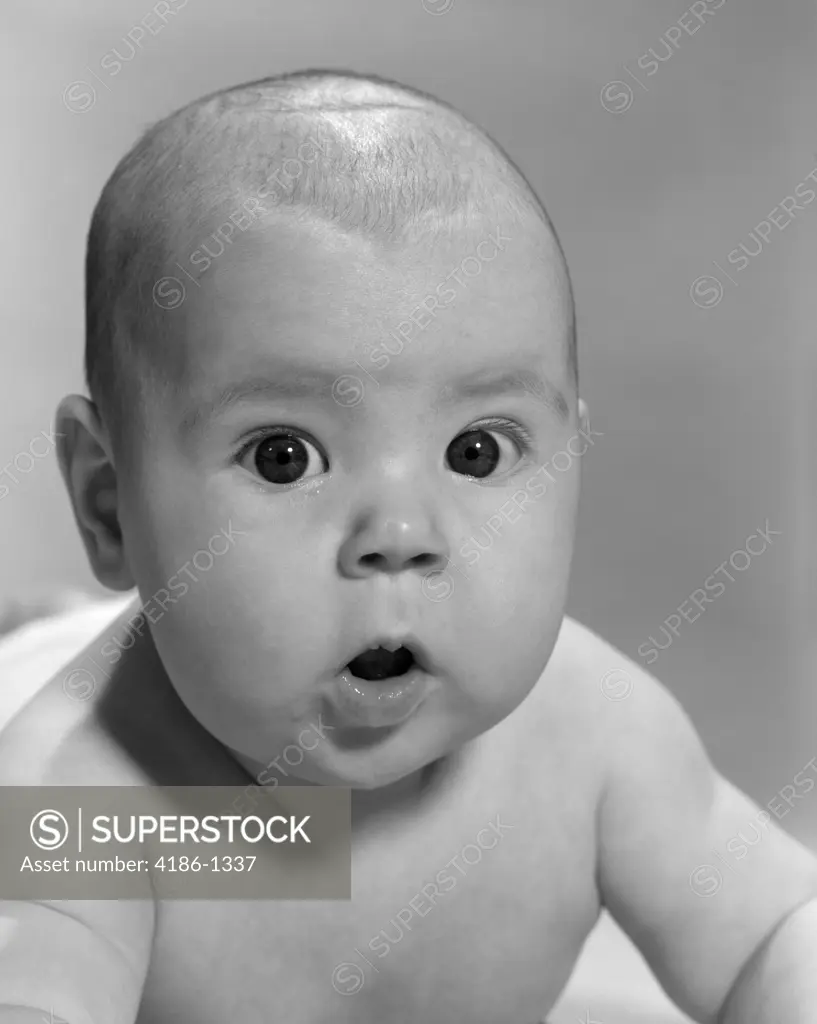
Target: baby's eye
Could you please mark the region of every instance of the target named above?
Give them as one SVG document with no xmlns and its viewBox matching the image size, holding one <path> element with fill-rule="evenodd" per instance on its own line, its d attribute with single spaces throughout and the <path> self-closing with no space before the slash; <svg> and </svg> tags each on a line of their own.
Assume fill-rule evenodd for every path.
<svg viewBox="0 0 817 1024">
<path fill-rule="evenodd" d="M 279 485 L 291 484 L 304 477 L 310 477 L 328 471 L 327 460 L 312 443 L 301 436 L 289 431 L 265 435 L 254 447 L 254 466 L 258 473 L 268 482 Z"/>
<path fill-rule="evenodd" d="M 518 425 L 510 423 L 503 424 L 504 432 L 488 429 L 487 426 L 473 428 L 457 436 L 448 446 L 446 454 L 449 467 L 456 473 L 477 478 L 484 478 L 492 475 L 503 462 L 502 472 L 512 469 L 529 445 L 529 440 L 525 432 Z"/>
</svg>

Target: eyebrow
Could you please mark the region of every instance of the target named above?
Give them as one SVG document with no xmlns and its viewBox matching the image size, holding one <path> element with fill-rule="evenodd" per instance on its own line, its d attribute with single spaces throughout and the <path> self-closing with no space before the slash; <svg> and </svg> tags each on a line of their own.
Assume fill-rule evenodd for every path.
<svg viewBox="0 0 817 1024">
<path fill-rule="evenodd" d="M 504 371 L 497 375 L 491 371 L 478 371 L 441 390 L 439 398 L 440 405 L 450 405 L 463 399 L 494 397 L 509 394 L 527 395 L 539 401 L 551 410 L 563 424 L 569 420 L 570 410 L 567 400 L 560 389 L 534 371 L 523 369 Z"/>
<path fill-rule="evenodd" d="M 206 399 L 185 413 L 181 421 L 181 431 L 189 434 L 202 422 L 239 403 L 280 399 L 313 399 L 318 395 L 330 398 L 333 384 L 340 378 L 335 372 L 291 367 L 282 370 L 280 377 L 264 376 L 251 376 L 226 386 L 213 397 Z M 489 370 L 477 371 L 441 389 L 438 395 L 438 403 L 445 407 L 467 399 L 494 397 L 510 394 L 527 395 L 539 401 L 552 411 L 562 423 L 567 423 L 570 415 L 569 405 L 560 389 L 534 371 L 519 369 L 497 373 Z"/>
<path fill-rule="evenodd" d="M 298 369 L 295 375 L 286 376 L 283 370 L 279 378 L 268 376 L 252 376 L 226 386 L 216 395 L 198 404 L 184 415 L 181 422 L 181 430 L 186 433 L 193 431 L 201 422 L 212 417 L 234 405 L 245 401 L 313 397 L 330 388 L 338 376 L 333 373 L 316 370 Z"/>
</svg>

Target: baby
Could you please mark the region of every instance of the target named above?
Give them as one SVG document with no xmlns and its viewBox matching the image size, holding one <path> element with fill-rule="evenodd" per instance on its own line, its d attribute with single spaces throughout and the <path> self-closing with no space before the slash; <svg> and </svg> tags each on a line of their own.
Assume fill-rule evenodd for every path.
<svg viewBox="0 0 817 1024">
<path fill-rule="evenodd" d="M 577 392 L 576 331 L 569 275 L 555 230 L 523 175 L 486 133 L 433 97 L 382 79 L 315 70 L 244 85 L 197 100 L 151 129 L 114 171 L 93 216 L 87 258 L 87 375 L 92 399 L 68 396 L 58 411 L 61 467 L 93 572 L 105 587 L 141 596 L 91 648 L 113 668 L 87 701 L 67 701 L 63 684 L 85 652 L 34 696 L 0 736 L 0 783 L 7 785 L 332 785 L 353 790 L 352 901 L 46 901 L 5 903 L 1 914 L 15 925 L 0 943 L 0 1024 L 39 1023 L 49 1011 L 73 1024 L 284 1022 L 288 1024 L 528 1024 L 543 1019 L 557 999 L 603 906 L 632 935 L 670 997 L 697 1021 L 736 1024 L 817 1022 L 817 861 L 766 817 L 763 840 L 717 892 L 710 851 L 758 818 L 758 808 L 713 770 L 682 708 L 651 676 L 565 614 L 582 456 L 604 447 Z"/>
</svg>

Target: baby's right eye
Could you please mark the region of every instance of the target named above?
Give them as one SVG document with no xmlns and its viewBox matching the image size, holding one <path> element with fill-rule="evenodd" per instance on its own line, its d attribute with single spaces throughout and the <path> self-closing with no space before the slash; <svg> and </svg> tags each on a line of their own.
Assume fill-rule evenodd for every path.
<svg viewBox="0 0 817 1024">
<path fill-rule="evenodd" d="M 266 482 L 278 485 L 286 485 L 294 483 L 300 479 L 317 475 L 328 470 L 328 461 L 315 445 L 301 435 L 289 430 L 282 430 L 278 432 L 269 432 L 257 440 L 249 443 L 240 454 L 241 461 L 252 452 L 254 468 Z"/>
</svg>

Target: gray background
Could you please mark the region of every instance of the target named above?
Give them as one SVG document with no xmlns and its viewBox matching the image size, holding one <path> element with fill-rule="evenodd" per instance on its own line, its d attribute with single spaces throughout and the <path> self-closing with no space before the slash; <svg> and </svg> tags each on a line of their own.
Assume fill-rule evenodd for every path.
<svg viewBox="0 0 817 1024">
<path fill-rule="evenodd" d="M 207 90 L 308 65 L 376 72 L 435 92 L 481 122 L 521 164 L 552 212 L 567 252 L 578 299 L 582 388 L 596 429 L 605 433 L 585 462 L 585 482 L 570 612 L 632 656 L 678 606 L 765 521 L 783 533 L 693 624 L 687 623 L 651 669 L 686 706 L 718 766 L 764 804 L 817 752 L 811 626 L 814 616 L 814 342 L 815 202 L 770 240 L 709 310 L 692 304 L 689 285 L 735 248 L 767 213 L 817 166 L 817 127 L 814 121 L 816 19 L 811 0 L 729 0 L 648 79 L 637 62 L 681 16 L 690 4 L 665 0 L 458 0 L 446 14 L 430 14 L 419 0 L 192 0 L 113 77 L 99 63 L 144 16 L 153 6 L 144 0 L 26 0 L 6 7 L 2 58 L 5 159 L 0 164 L 5 205 L 0 312 L 0 466 L 6 465 L 49 425 L 60 396 L 81 389 L 83 242 L 93 204 L 115 163 L 147 124 Z M 35 585 L 76 584 L 100 593 L 87 568 L 52 451 L 0 501 L 0 598 Z M 784 819 L 796 834 L 817 840 L 817 789 Z M 633 103 L 620 113 L 604 110 L 599 93 L 611 79 L 630 83 Z M 78 79 L 93 85 L 97 99 L 84 113 L 68 110 L 63 90 Z"/>
</svg>

